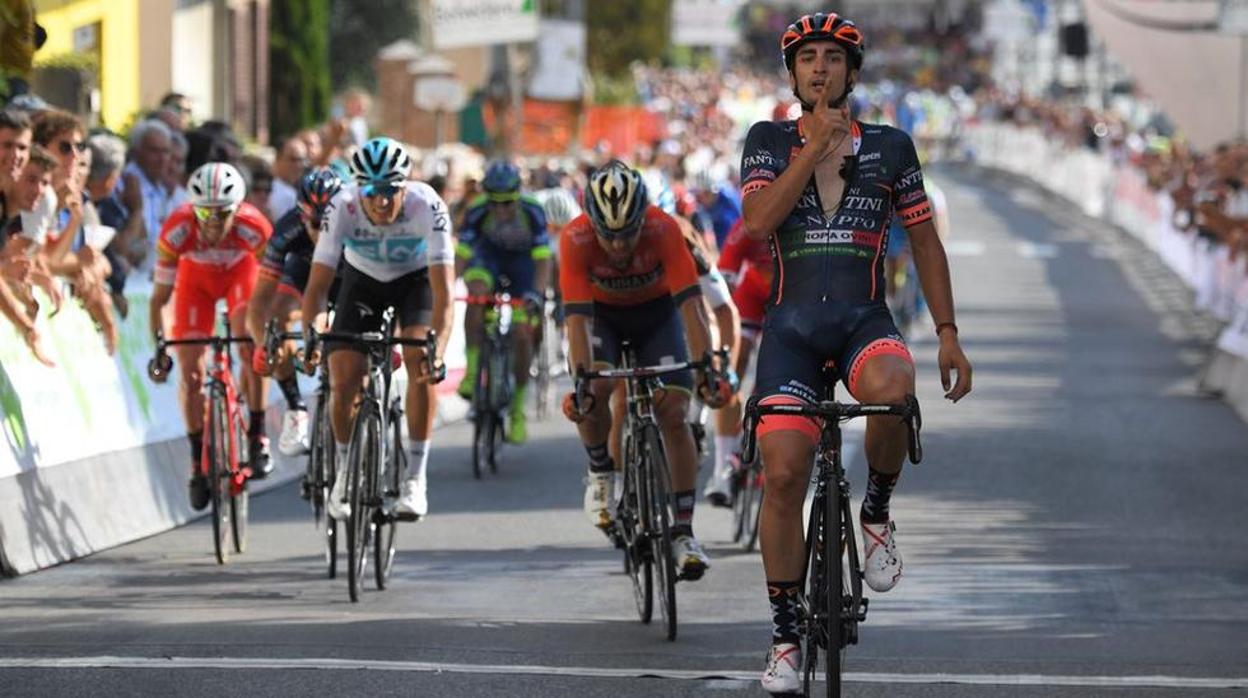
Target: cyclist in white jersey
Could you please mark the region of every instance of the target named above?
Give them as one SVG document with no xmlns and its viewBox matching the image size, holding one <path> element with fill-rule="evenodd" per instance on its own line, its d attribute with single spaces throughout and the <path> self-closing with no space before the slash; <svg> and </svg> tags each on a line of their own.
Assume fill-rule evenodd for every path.
<svg viewBox="0 0 1248 698">
<path fill-rule="evenodd" d="M 350 161 L 354 184 L 346 186 L 333 198 L 324 231 L 317 243 L 302 309 L 304 321 L 323 328 L 327 294 L 341 260 L 342 268 L 332 332 L 354 334 L 380 330 L 385 309 L 393 307 L 401 337 L 422 339 L 431 327 L 438 335 L 437 360 L 443 355 L 453 319 L 452 295 L 454 254 L 449 213 L 445 203 L 428 184 L 406 181 L 412 164 L 402 145 L 390 138 L 373 138 Z M 403 347 L 403 357 L 408 373 L 406 408 L 411 455 L 410 470 L 396 511 L 401 519 L 416 520 L 428 514 L 426 472 L 436 399 L 433 383 L 428 376 L 423 348 Z M 328 343 L 331 391 L 330 414 L 339 463 L 346 461 L 355 402 L 366 372 L 365 354 L 349 344 Z M 326 509 L 337 519 L 349 516 L 349 505 L 343 502 L 346 484 L 345 469 L 339 469 Z"/>
</svg>

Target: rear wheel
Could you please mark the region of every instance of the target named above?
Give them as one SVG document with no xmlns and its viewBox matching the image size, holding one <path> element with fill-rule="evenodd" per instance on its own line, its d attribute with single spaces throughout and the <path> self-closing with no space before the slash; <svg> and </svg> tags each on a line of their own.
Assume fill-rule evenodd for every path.
<svg viewBox="0 0 1248 698">
<path fill-rule="evenodd" d="M 214 393 L 209 401 L 211 433 L 208 446 L 210 471 L 208 476 L 211 498 L 214 547 L 215 556 L 219 564 L 225 564 L 229 558 L 230 513 L 229 498 L 230 476 L 228 443 L 230 438 L 224 397 Z"/>
<path fill-rule="evenodd" d="M 315 419 L 312 428 L 305 480 L 305 487 L 313 512 L 314 524 L 319 527 L 324 517 L 324 507 L 328 494 L 329 480 L 327 470 L 327 459 L 333 448 L 332 441 L 328 427 L 327 401 L 318 396 L 316 407 Z"/>
<path fill-rule="evenodd" d="M 661 611 L 666 624 L 667 640 L 674 641 L 677 635 L 676 574 L 671 529 L 670 488 L 666 459 L 657 426 L 648 425 L 643 433 L 644 445 L 643 455 L 647 460 L 650 501 L 650 516 L 649 535 L 654 544 L 655 570 Z"/>
<path fill-rule="evenodd" d="M 764 484 L 761 466 L 755 462 L 744 473 L 744 482 L 737 496 L 742 510 L 742 522 L 741 541 L 745 550 L 749 552 L 753 551 L 758 539 L 762 505 L 764 493 Z"/>
</svg>

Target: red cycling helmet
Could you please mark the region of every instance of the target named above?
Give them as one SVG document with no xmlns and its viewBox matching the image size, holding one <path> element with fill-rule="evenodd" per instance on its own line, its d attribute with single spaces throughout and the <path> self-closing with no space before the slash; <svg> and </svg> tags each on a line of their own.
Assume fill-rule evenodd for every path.
<svg viewBox="0 0 1248 698">
<path fill-rule="evenodd" d="M 834 41 L 844 48 L 854 69 L 861 69 L 863 63 L 865 50 L 865 37 L 853 22 L 834 13 L 818 13 L 803 16 L 788 26 L 780 38 L 780 46 L 785 67 L 788 71 L 792 72 L 796 54 L 801 46 L 811 41 L 822 40 Z"/>
</svg>

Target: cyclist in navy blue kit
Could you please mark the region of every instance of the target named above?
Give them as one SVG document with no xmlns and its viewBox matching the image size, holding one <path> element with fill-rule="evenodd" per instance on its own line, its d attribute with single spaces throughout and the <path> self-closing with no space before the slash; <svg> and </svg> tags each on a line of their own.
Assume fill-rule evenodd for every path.
<svg viewBox="0 0 1248 698">
<path fill-rule="evenodd" d="M 300 179 L 295 206 L 276 221 L 273 234 L 262 257 L 257 282 L 248 307 L 247 326 L 256 346 L 253 356 L 253 370 L 264 377 L 273 372 L 287 404 L 278 450 L 288 456 L 296 456 L 307 451 L 309 444 L 307 408 L 296 380 L 293 359 L 295 348 L 294 341 L 283 343 L 271 370 L 265 346 L 265 326 L 270 318 L 277 318 L 283 332 L 289 331 L 299 315 L 301 299 L 311 270 L 313 252 L 331 200 L 343 186 L 341 178 L 331 168 L 320 168 L 308 172 Z"/>
<path fill-rule="evenodd" d="M 755 392 L 766 402 L 817 402 L 829 387 L 824 367 L 831 367 L 857 401 L 898 404 L 915 391 L 914 362 L 885 305 L 884 264 L 890 218 L 896 213 L 903 220 L 940 341 L 938 360 L 946 397 L 957 402 L 971 390 L 971 366 L 959 345 L 947 259 L 933 224 L 915 148 L 909 136 L 895 128 L 852 121 L 846 102 L 864 58 L 864 37 L 853 23 L 837 15 L 820 13 L 801 17 L 784 31 L 780 44 L 791 86 L 804 111 L 799 121 L 757 122 L 747 134 L 741 169 L 744 227 L 751 238 L 771 237 L 775 269 L 760 348 Z M 774 693 L 801 691 L 798 607 L 804 551 L 802 509 L 820 427 L 812 419 L 770 416 L 758 427 L 766 481 L 760 536 L 773 622 L 773 636 L 762 684 Z M 868 420 L 865 450 L 870 472 L 861 514 L 864 579 L 877 593 L 891 589 L 901 576 L 902 566 L 887 506 L 906 452 L 905 427 L 897 418 L 873 417 Z"/>
</svg>

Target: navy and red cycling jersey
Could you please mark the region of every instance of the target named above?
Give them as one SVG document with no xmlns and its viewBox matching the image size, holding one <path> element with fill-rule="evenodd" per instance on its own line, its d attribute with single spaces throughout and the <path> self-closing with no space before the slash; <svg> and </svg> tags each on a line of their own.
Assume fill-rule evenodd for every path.
<svg viewBox="0 0 1248 698">
<path fill-rule="evenodd" d="M 275 222 L 273 235 L 269 242 L 261 259 L 260 274 L 270 278 L 281 278 L 288 264 L 297 264 L 310 268 L 315 245 L 304 226 L 297 207 L 288 211 Z"/>
<path fill-rule="evenodd" d="M 787 301 L 826 301 L 871 302 L 881 300 L 885 291 L 884 266 L 889 224 L 895 212 L 908 229 L 931 218 L 932 212 L 924 188 L 923 177 L 912 139 L 904 132 L 886 125 L 851 123 L 854 158 L 847 161 L 845 189 L 839 207 L 822 201 L 814 177 L 808 182 L 793 210 L 773 234 L 775 266 L 770 305 L 777 306 Z M 741 170 L 742 191 L 746 196 L 776 181 L 805 145 L 799 121 L 756 122 L 746 137 Z"/>
</svg>

